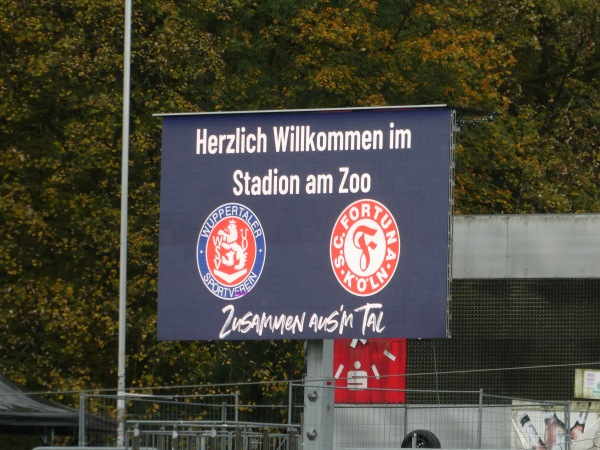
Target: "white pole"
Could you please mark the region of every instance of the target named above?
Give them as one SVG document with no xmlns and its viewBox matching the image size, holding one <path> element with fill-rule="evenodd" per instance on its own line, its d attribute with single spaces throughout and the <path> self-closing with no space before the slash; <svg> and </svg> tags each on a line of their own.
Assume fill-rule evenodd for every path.
<svg viewBox="0 0 600 450">
<path fill-rule="evenodd" d="M 124 49 L 123 92 L 122 155 L 121 206 L 120 278 L 119 297 L 119 328 L 118 351 L 118 398 L 117 402 L 118 432 L 117 440 L 118 446 L 123 447 L 125 443 L 125 380 L 126 358 L 125 348 L 126 344 L 126 302 L 128 226 L 128 174 L 129 160 L 130 86 L 131 35 L 132 7 L 132 0 L 125 0 Z"/>
</svg>

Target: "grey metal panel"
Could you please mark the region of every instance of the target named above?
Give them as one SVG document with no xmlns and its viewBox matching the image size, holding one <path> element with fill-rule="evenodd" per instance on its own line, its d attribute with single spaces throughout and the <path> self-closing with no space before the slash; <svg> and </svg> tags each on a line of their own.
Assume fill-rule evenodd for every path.
<svg viewBox="0 0 600 450">
<path fill-rule="evenodd" d="M 453 227 L 453 261 L 452 266 L 453 278 L 465 279 L 476 278 L 504 278 L 506 274 L 507 216 L 455 216 Z"/>
<path fill-rule="evenodd" d="M 461 279 L 513 278 L 600 278 L 600 214 L 560 214 L 558 215 L 507 215 L 485 216 L 455 216 L 453 228 L 453 278 Z"/>
</svg>

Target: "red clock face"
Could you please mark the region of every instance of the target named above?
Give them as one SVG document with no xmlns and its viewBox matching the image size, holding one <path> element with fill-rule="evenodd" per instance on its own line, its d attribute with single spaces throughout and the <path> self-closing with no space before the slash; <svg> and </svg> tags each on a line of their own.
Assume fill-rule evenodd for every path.
<svg viewBox="0 0 600 450">
<path fill-rule="evenodd" d="M 406 339 L 390 339 L 379 338 L 375 339 L 337 339 L 334 343 L 334 366 L 333 371 L 335 379 L 335 403 L 366 403 L 370 404 L 385 403 L 405 403 L 406 398 L 404 390 L 406 386 Z"/>
</svg>

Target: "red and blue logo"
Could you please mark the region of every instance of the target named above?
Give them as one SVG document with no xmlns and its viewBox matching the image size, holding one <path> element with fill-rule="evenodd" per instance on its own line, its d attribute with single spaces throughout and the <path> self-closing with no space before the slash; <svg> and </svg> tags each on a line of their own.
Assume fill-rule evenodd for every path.
<svg viewBox="0 0 600 450">
<path fill-rule="evenodd" d="M 266 253 L 266 249 L 264 232 L 259 220 L 253 212 L 245 206 L 237 203 L 227 203 L 216 208 L 207 218 L 201 228 L 197 246 L 197 262 L 200 275 L 205 285 L 212 294 L 223 300 L 235 300 L 247 294 L 256 284 L 263 270 Z"/>
</svg>

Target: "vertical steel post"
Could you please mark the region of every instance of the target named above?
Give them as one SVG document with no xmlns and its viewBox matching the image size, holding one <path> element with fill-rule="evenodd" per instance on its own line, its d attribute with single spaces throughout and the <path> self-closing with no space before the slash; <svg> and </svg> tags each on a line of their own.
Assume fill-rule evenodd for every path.
<svg viewBox="0 0 600 450">
<path fill-rule="evenodd" d="M 333 340 L 308 340 L 306 350 L 306 370 L 304 407 L 303 440 L 302 446 L 304 450 L 329 450 L 333 448 L 334 408 L 333 350 Z"/>
<path fill-rule="evenodd" d="M 235 442 L 236 440 L 236 444 L 235 446 L 236 450 L 243 450 L 243 437 L 242 430 L 240 426 L 237 426 L 236 429 L 236 434 L 235 432 L 236 437 Z"/>
<path fill-rule="evenodd" d="M 120 267 L 119 302 L 118 370 L 118 384 L 117 417 L 118 421 L 117 442 L 118 446 L 124 446 L 125 440 L 125 362 L 126 330 L 126 293 L 127 271 L 127 261 L 128 197 L 129 138 L 130 108 L 130 76 L 131 42 L 132 0 L 125 0 L 124 41 L 123 93 L 122 142 L 122 167 L 121 190 Z"/>
<path fill-rule="evenodd" d="M 132 444 L 133 450 L 140 450 L 141 444 L 141 438 L 140 433 L 139 424 L 135 424 L 134 430 L 133 433 L 133 442 Z"/>
<path fill-rule="evenodd" d="M 570 427 L 571 429 L 570 418 L 570 404 L 569 402 L 565 402 L 564 407 L 564 413 L 565 435 L 565 450 L 570 450 L 571 448 Z"/>
<path fill-rule="evenodd" d="M 291 427 L 293 418 L 292 413 L 292 405 L 293 399 L 292 382 L 288 380 L 288 418 L 287 416 L 288 424 L 288 432 Z"/>
<path fill-rule="evenodd" d="M 174 424 L 172 434 L 171 445 L 171 449 L 174 450 L 179 450 L 179 436 L 177 424 Z"/>
<path fill-rule="evenodd" d="M 225 449 L 226 443 L 227 427 L 226 429 L 227 415 L 227 402 L 222 401 L 221 408 L 221 421 L 224 425 L 220 428 L 221 432 L 221 449 Z"/>
<path fill-rule="evenodd" d="M 236 423 L 239 421 L 239 391 L 236 391 L 235 394 L 235 419 L 234 419 Z"/>
<path fill-rule="evenodd" d="M 79 424 L 78 443 L 79 447 L 86 447 L 86 435 L 85 412 L 85 393 L 81 391 L 79 398 Z"/>
<path fill-rule="evenodd" d="M 482 441 L 482 429 L 483 417 L 482 419 L 483 413 L 483 389 L 480 389 L 479 394 L 479 404 L 478 413 L 477 436 L 477 447 L 475 448 L 481 449 Z"/>
<path fill-rule="evenodd" d="M 408 414 L 409 412 L 408 403 L 405 403 L 404 406 L 404 416 L 403 425 L 402 436 L 406 436 L 406 435 L 408 431 Z"/>
</svg>

